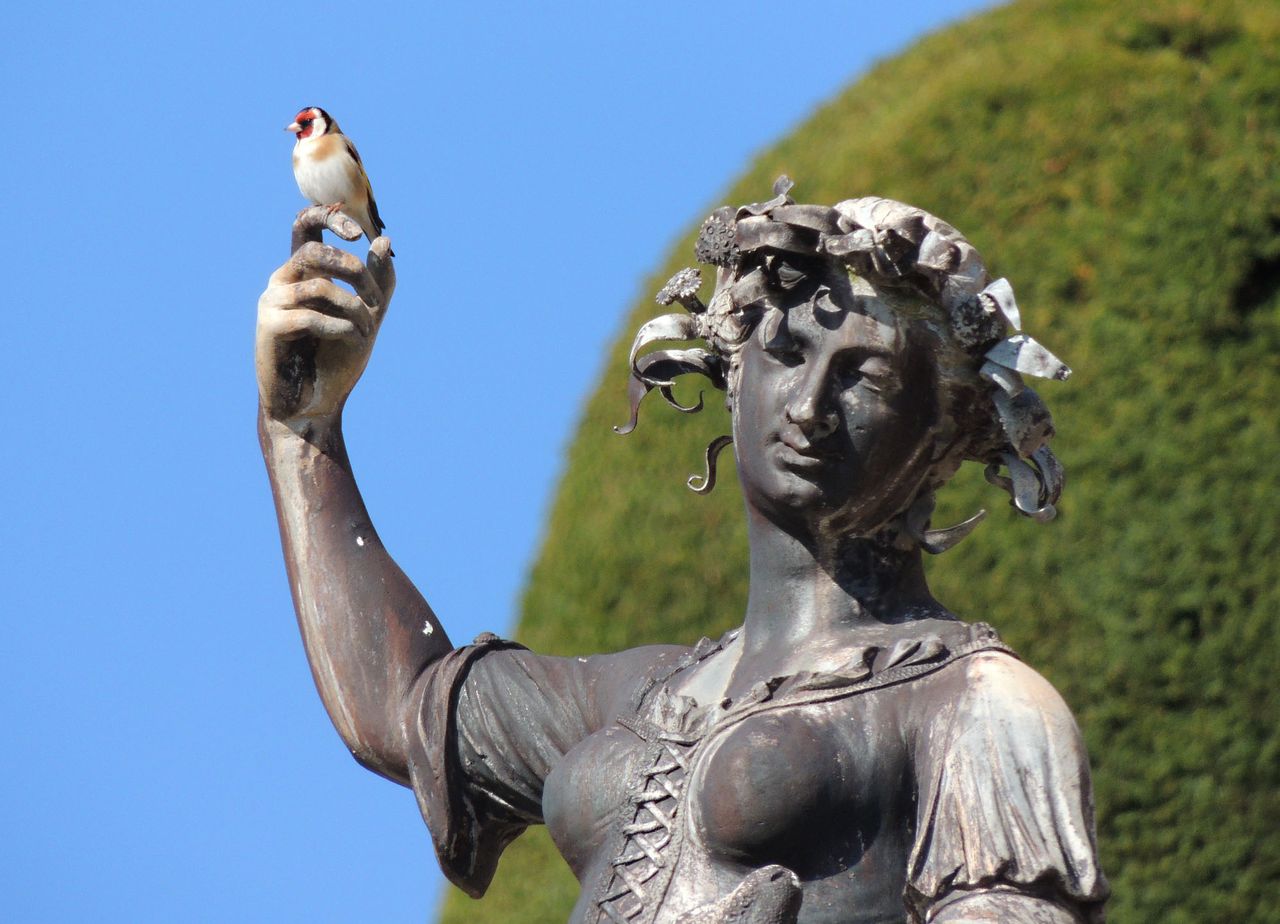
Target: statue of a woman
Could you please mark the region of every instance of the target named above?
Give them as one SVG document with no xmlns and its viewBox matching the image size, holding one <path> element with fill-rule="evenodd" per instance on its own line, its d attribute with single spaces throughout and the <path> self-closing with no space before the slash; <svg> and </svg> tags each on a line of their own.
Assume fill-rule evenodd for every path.
<svg viewBox="0 0 1280 924">
<path fill-rule="evenodd" d="M 1055 691 L 981 623 L 964 623 L 931 596 L 920 560 L 961 540 L 978 518 L 949 529 L 930 529 L 934 492 L 968 459 L 979 461 L 1026 515 L 1047 520 L 1063 484 L 1048 413 L 1022 376 L 1067 376 L 1065 365 L 1024 334 L 1009 283 L 990 280 L 974 247 L 935 216 L 886 199 L 858 199 L 831 207 L 794 204 L 781 180 L 771 201 L 715 212 L 703 227 L 697 257 L 717 269 L 716 293 L 705 306 L 697 299 L 697 272 L 678 273 L 658 299 L 688 308 L 644 325 L 632 356 L 632 410 L 652 388 L 670 399 L 673 376 L 697 370 L 727 392 L 750 538 L 750 594 L 742 628 L 694 647 L 658 646 L 584 658 L 548 658 L 490 636 L 455 649 L 429 607 L 382 546 L 362 503 L 342 442 L 341 408 L 365 365 L 396 282 L 385 238 L 374 242 L 367 264 L 319 242 L 320 228 L 343 218 L 318 208 L 299 216 L 293 257 L 273 275 L 259 305 L 260 428 L 299 622 L 317 686 L 339 733 L 361 764 L 415 791 L 447 877 L 474 897 L 485 892 L 503 848 L 530 824 L 544 823 L 583 887 L 573 922 L 1100 922 L 1108 888 L 1097 864 L 1087 757 L 1071 714 Z M 704 341 L 703 347 L 645 351 L 658 340 Z M 709 447 L 706 490 L 726 436 Z"/>
</svg>

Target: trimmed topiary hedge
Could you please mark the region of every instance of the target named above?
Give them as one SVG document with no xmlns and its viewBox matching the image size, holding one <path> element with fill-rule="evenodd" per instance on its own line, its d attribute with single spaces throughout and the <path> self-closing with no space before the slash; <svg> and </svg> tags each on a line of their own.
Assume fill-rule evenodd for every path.
<svg viewBox="0 0 1280 924">
<path fill-rule="evenodd" d="M 1080 719 L 1093 759 L 1103 860 L 1115 890 L 1110 919 L 1117 922 L 1280 921 L 1280 700 L 1274 675 L 1280 656 L 1280 161 L 1280 5 L 1262 0 L 1124 3 L 1018 2 L 936 34 L 868 74 L 765 155 L 713 205 L 765 199 L 776 174 L 795 177 L 797 200 L 824 203 L 875 193 L 921 206 L 953 222 L 1015 286 L 1029 331 L 1073 365 L 1073 380 L 1039 388 L 1055 412 L 1068 483 L 1057 521 L 1044 528 L 1014 516 L 975 468 L 942 493 L 937 524 L 956 522 L 984 505 L 994 514 L 971 538 L 929 565 L 938 597 L 966 618 L 988 620 L 1061 691 Z M 609 430 L 625 418 L 625 350 L 636 325 L 659 311 L 646 296 L 623 323 L 607 373 L 587 405 L 524 601 L 520 640 L 549 653 L 582 653 L 662 640 L 689 643 L 737 623 L 746 600 L 745 532 L 737 486 L 727 472 L 711 498 L 696 498 L 683 485 L 709 438 L 728 429 L 721 408 L 685 417 L 652 400 L 636 432 L 623 440 Z M 510 849 L 491 894 L 479 904 L 454 894 L 445 905 L 445 922 L 564 922 L 578 889 L 540 831 Z M 692 228 L 645 290 L 692 260 Z"/>
</svg>

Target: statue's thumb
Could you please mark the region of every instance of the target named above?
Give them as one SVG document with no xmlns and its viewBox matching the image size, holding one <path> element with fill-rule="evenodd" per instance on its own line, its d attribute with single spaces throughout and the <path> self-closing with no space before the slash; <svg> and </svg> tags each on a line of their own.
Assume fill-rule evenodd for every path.
<svg viewBox="0 0 1280 924">
<path fill-rule="evenodd" d="M 396 276 L 389 239 L 381 236 L 370 249 L 367 262 L 370 273 L 378 285 L 383 297 L 383 309 L 388 304 L 394 292 L 396 285 Z"/>
</svg>

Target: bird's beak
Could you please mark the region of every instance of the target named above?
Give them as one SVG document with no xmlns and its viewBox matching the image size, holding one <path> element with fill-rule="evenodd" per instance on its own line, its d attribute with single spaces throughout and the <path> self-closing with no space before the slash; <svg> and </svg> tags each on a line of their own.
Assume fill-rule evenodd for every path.
<svg viewBox="0 0 1280 924">
<path fill-rule="evenodd" d="M 295 121 L 287 126 L 283 129 L 288 132 L 295 133 L 300 132 L 301 128 L 300 124 Z"/>
</svg>

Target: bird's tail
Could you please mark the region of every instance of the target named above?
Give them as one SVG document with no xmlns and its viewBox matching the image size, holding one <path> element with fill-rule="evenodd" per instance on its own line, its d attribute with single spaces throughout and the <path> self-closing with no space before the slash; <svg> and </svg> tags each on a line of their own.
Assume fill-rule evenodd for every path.
<svg viewBox="0 0 1280 924">
<path fill-rule="evenodd" d="M 363 228 L 371 243 L 386 227 L 385 222 L 382 220 L 378 211 L 377 204 L 370 189 L 368 197 L 368 209 L 369 213 L 368 217 L 371 228 L 367 227 Z M 388 254 L 393 257 L 395 256 L 394 251 L 389 249 Z"/>
</svg>

